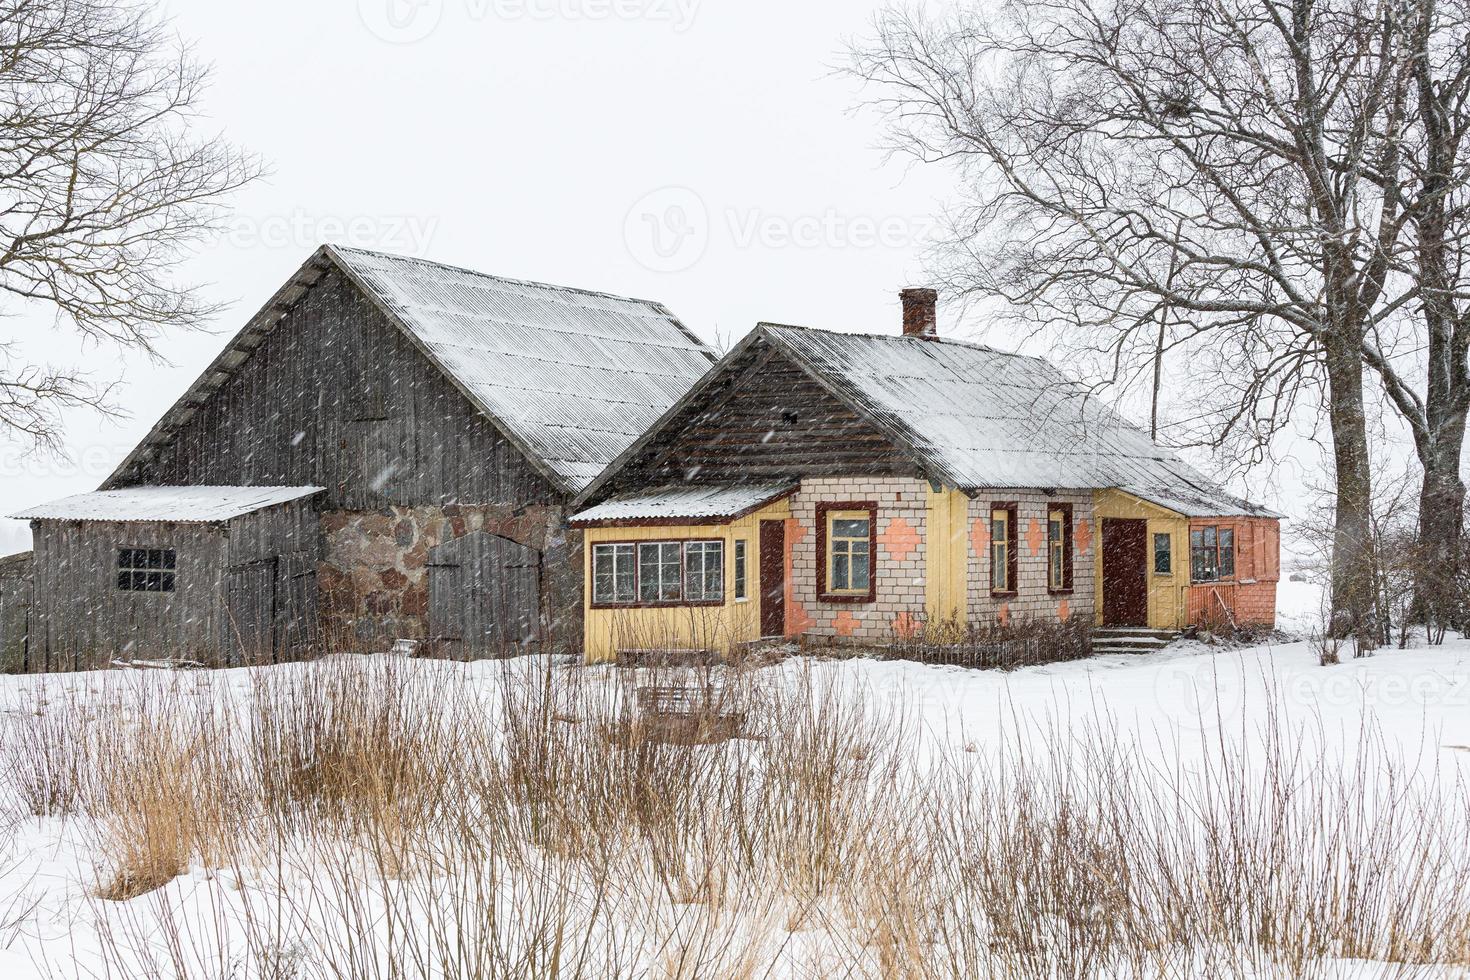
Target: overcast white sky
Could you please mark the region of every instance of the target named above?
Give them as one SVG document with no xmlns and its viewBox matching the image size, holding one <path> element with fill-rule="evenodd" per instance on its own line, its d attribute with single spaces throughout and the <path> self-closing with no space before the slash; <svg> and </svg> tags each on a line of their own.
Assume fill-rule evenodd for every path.
<svg viewBox="0 0 1470 980">
<path fill-rule="evenodd" d="M 176 0 L 168 4 L 179 32 L 215 70 L 207 125 L 266 158 L 274 175 L 238 197 L 232 231 L 193 260 L 186 273 L 211 283 L 210 296 L 235 303 L 211 335 L 181 335 L 166 345 L 172 364 L 122 363 L 113 350 L 84 353 L 102 375 L 123 374 L 129 419 L 109 424 L 81 414 L 70 419 L 71 460 L 32 459 L 0 446 L 0 497 L 7 512 L 57 496 L 94 489 L 243 322 L 323 240 L 407 253 L 499 274 L 659 299 L 704 337 L 729 344 L 761 319 L 875 333 L 898 330 L 897 289 L 922 282 L 921 248 L 949 188 L 947 173 L 882 160 L 874 117 L 850 112 L 856 98 L 849 82 L 829 76 L 847 37 L 864 31 L 877 4 L 866 0 L 254 0 L 246 4 Z M 78 356 L 75 343 L 42 320 L 15 317 L 0 328 L 44 358 L 68 361 Z M 23 524 L 0 522 L 0 555 L 29 545 Z M 975 337 L 980 324 L 962 325 L 941 309 L 941 332 Z"/>
</svg>

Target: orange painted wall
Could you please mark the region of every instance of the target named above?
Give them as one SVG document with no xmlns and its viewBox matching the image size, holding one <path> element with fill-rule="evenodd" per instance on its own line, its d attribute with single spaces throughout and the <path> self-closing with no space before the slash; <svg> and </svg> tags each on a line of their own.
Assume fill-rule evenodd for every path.
<svg viewBox="0 0 1470 980">
<path fill-rule="evenodd" d="M 1273 627 L 1275 623 L 1277 586 L 1280 576 L 1280 522 L 1273 518 L 1217 518 L 1190 520 L 1191 530 L 1208 526 L 1233 529 L 1235 534 L 1236 574 L 1233 580 L 1209 583 L 1192 584 L 1189 589 L 1189 622 L 1193 624 L 1220 618 L 1222 605 L 1229 609 L 1238 624 Z"/>
</svg>

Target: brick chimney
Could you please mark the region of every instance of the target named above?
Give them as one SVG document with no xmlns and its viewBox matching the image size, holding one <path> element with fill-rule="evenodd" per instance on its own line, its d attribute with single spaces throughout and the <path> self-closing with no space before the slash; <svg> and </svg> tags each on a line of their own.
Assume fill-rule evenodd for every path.
<svg viewBox="0 0 1470 980">
<path fill-rule="evenodd" d="M 937 290 L 930 288 L 907 288 L 900 292 L 903 314 L 903 335 L 925 338 L 937 338 L 936 320 Z"/>
</svg>

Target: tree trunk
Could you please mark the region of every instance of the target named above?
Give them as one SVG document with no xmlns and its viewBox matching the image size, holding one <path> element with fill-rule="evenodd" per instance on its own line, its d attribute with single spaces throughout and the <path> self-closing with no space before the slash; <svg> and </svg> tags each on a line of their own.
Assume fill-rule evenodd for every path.
<svg viewBox="0 0 1470 980">
<path fill-rule="evenodd" d="M 1427 624 L 1444 624 L 1453 613 L 1451 602 L 1462 559 L 1463 513 L 1466 489 L 1460 477 L 1461 449 L 1465 435 L 1465 415 L 1462 410 L 1439 439 L 1420 454 L 1424 472 L 1419 504 L 1419 525 L 1414 607 L 1416 615 Z"/>
<path fill-rule="evenodd" d="M 1371 518 L 1372 486 L 1363 393 L 1362 362 L 1359 355 L 1360 344 L 1352 338 L 1350 329 L 1337 328 L 1323 341 L 1329 386 L 1328 414 L 1333 436 L 1336 478 L 1336 506 L 1332 568 L 1331 633 L 1337 637 L 1355 636 L 1363 652 L 1375 646 L 1377 636 L 1374 579 L 1375 564 Z"/>
</svg>

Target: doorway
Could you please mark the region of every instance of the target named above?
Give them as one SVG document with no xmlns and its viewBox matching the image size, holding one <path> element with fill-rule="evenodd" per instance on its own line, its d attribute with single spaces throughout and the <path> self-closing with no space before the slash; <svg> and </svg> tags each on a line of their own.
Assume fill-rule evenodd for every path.
<svg viewBox="0 0 1470 980">
<path fill-rule="evenodd" d="M 761 520 L 760 525 L 759 560 L 760 603 L 760 631 L 762 637 L 780 637 L 785 635 L 785 522 L 781 520 Z"/>
<path fill-rule="evenodd" d="M 1148 622 L 1147 521 L 1142 519 L 1125 519 L 1103 518 L 1102 523 L 1103 626 L 1147 627 Z"/>
</svg>

